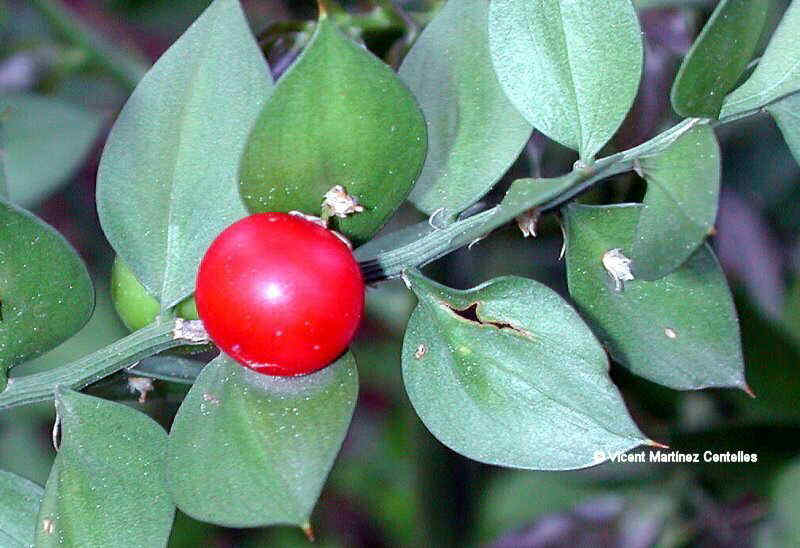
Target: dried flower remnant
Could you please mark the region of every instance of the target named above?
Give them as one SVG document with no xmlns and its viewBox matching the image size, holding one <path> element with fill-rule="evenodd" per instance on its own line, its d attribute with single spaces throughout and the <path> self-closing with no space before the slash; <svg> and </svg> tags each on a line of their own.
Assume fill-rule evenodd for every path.
<svg viewBox="0 0 800 548">
<path fill-rule="evenodd" d="M 535 208 L 534 208 L 523 213 L 515 218 L 517 224 L 525 238 L 531 236 L 535 238 L 537 236 L 537 232 L 536 232 L 538 220 L 540 216 L 540 210 Z"/>
<path fill-rule="evenodd" d="M 614 248 L 604 253 L 602 259 L 602 263 L 608 274 L 615 281 L 615 291 L 623 291 L 625 281 L 631 281 L 635 279 L 631 271 L 631 260 L 624 255 L 620 248 Z"/>
<path fill-rule="evenodd" d="M 142 404 L 146 403 L 148 393 L 152 391 L 154 387 L 152 379 L 144 377 L 137 377 L 133 376 L 128 378 L 128 386 L 131 391 L 139 394 L 138 402 Z"/>
<path fill-rule="evenodd" d="M 323 220 L 333 216 L 341 218 L 345 218 L 349 215 L 362 212 L 364 211 L 364 207 L 360 205 L 355 197 L 348 194 L 342 185 L 336 185 L 324 194 L 324 199 L 322 203 Z"/>
</svg>

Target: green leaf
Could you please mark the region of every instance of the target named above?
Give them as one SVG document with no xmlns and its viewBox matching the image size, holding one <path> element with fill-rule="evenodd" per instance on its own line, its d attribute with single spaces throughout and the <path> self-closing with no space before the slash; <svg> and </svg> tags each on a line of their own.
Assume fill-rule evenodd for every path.
<svg viewBox="0 0 800 548">
<path fill-rule="evenodd" d="M 713 226 L 717 212 L 721 173 L 721 162 L 719 146 L 713 131 L 709 125 L 699 125 L 688 131 L 661 153 L 640 159 L 639 170 L 648 183 L 643 208 L 636 227 L 636 234 L 631 250 L 635 276 L 647 280 L 654 280 L 669 274 L 686 261 L 703 242 Z"/>
<path fill-rule="evenodd" d="M 792 2 L 789 6 L 755 70 L 745 83 L 734 91 L 725 99 L 720 117 L 723 118 L 761 107 L 800 89 L 800 42 L 796 39 L 800 33 L 800 3 Z"/>
<path fill-rule="evenodd" d="M 44 492 L 41 486 L 26 479 L 6 471 L 0 470 L 0 544 L 5 548 L 26 548 L 33 547 L 40 502 Z"/>
<path fill-rule="evenodd" d="M 251 212 L 298 210 L 308 214 L 319 215 L 324 194 L 335 185 L 341 185 L 364 206 L 365 211 L 335 221 L 336 228 L 357 244 L 363 243 L 379 229 L 406 198 L 423 165 L 427 147 L 425 122 L 413 96 L 389 67 L 345 36 L 330 19 L 322 15 L 313 37 L 301 56 L 280 80 L 272 97 L 265 106 L 251 135 L 240 169 L 240 192 Z"/>
<path fill-rule="evenodd" d="M 179 410 L 171 429 L 167 467 L 168 483 L 173 499 L 181 511 L 199 520 L 232 527 L 255 527 L 276 524 L 306 525 L 349 426 L 358 393 L 357 373 L 353 356 L 348 353 L 330 366 L 311 375 L 289 378 L 262 375 L 243 367 L 223 354 L 203 370 Z"/>
<path fill-rule="evenodd" d="M 160 354 L 139 361 L 134 368 L 127 370 L 134 375 L 139 375 L 171 382 L 182 384 L 193 384 L 204 367 L 204 363 L 188 358 L 166 354 Z"/>
<path fill-rule="evenodd" d="M 196 273 L 201 257 L 214 238 L 226 227 L 247 214 L 238 194 L 237 179 L 238 163 L 250 129 L 272 89 L 272 82 L 267 65 L 252 35 L 238 0 L 216 0 L 158 61 L 142 80 L 124 107 L 111 132 L 99 167 L 97 195 L 99 215 L 103 229 L 113 247 L 163 309 L 168 309 L 193 292 Z"/>
<path fill-rule="evenodd" d="M 723 0 L 718 5 L 682 63 L 671 91 L 672 106 L 682 117 L 718 118 L 726 95 L 732 90 L 744 72 L 752 57 L 761 35 L 769 8 L 770 0 Z"/>
<path fill-rule="evenodd" d="M 0 95 L 0 112 L 3 112 L 6 144 L 5 172 L 11 201 L 27 208 L 35 206 L 65 183 L 82 162 L 94 143 L 104 120 L 100 115 L 56 99 L 29 94 Z"/>
<path fill-rule="evenodd" d="M 766 107 L 767 111 L 771 114 L 780 129 L 789 148 L 797 162 L 800 163 L 800 92 L 795 93 L 772 104 Z"/>
<path fill-rule="evenodd" d="M 79 331 L 90 318 L 94 305 L 94 289 L 85 265 L 69 243 L 54 229 L 23 209 L 0 201 L 0 387 L 5 387 L 6 372 L 11 367 L 35 357 L 53 348 Z"/>
<path fill-rule="evenodd" d="M 698 389 L 708 387 L 738 387 L 747 389 L 736 313 L 724 275 L 708 245 L 698 249 L 681 268 L 655 281 L 634 280 L 625 282 L 620 291 L 603 265 L 604 255 L 610 250 L 621 249 L 623 254 L 629 254 L 642 207 L 635 203 L 605 207 L 573 205 L 567 207 L 565 217 L 567 232 L 567 270 L 569 291 L 587 321 L 615 360 L 636 374 L 655 382 L 677 389 Z"/>
<path fill-rule="evenodd" d="M 458 213 L 482 197 L 497 181 L 515 160 L 531 135 L 532 128 L 507 99 L 492 68 L 487 36 L 488 4 L 485 0 L 450 0 L 427 27 L 405 58 L 398 73 L 419 101 L 427 123 L 428 133 L 428 153 L 423 170 L 409 199 L 420 209 L 430 215 L 442 207 L 453 213 Z"/>
<path fill-rule="evenodd" d="M 574 181 L 567 176 L 557 178 L 547 179 L 538 179 L 528 178 L 515 180 L 509 188 L 500 205 L 506 215 L 518 215 L 528 210 L 544 204 L 574 186 Z"/>
<path fill-rule="evenodd" d="M 512 102 L 534 127 L 565 146 L 578 150 L 583 161 L 589 162 L 617 130 L 633 102 L 637 92 L 643 64 L 643 45 L 637 17 L 630 0 L 541 0 L 533 3 L 528 0 L 497 0 L 490 3 L 489 39 L 493 62 L 501 84 Z"/>
<path fill-rule="evenodd" d="M 36 531 L 36 547 L 41 548 L 61 546 L 146 547 L 165 546 L 171 529 L 175 509 L 165 488 L 164 463 L 167 446 L 167 436 L 163 429 L 149 417 L 129 407 L 58 387 L 56 394 L 56 409 L 61 422 L 61 444 L 45 488 Z"/>
<path fill-rule="evenodd" d="M 552 290 L 532 280 L 515 277 L 500 277 L 467 291 L 453 290 L 426 279 L 416 270 L 405 273 L 405 279 L 420 300 L 407 326 L 403 347 L 403 378 L 411 403 L 431 433 L 450 448 L 476 461 L 511 467 L 548 470 L 580 468 L 599 463 L 611 454 L 625 451 L 648 441 L 633 423 L 618 392 L 608 377 L 608 360 L 601 346 L 574 310 Z"/>
</svg>

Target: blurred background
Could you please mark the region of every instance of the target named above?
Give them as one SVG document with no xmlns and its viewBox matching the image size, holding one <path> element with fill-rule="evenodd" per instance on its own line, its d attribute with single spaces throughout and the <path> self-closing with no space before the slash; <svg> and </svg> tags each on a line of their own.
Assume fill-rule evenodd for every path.
<svg viewBox="0 0 800 548">
<path fill-rule="evenodd" d="M 800 170 L 770 118 L 761 115 L 717 130 L 724 152 L 723 189 L 714 244 L 727 274 L 738 306 L 749 381 L 757 400 L 731 389 L 678 393 L 635 377 L 613 363 L 611 372 L 639 426 L 652 438 L 681 451 L 742 451 L 759 454 L 757 464 L 607 464 L 585 470 L 558 473 L 505 470 L 472 462 L 445 448 L 427 432 L 407 401 L 400 374 L 400 350 L 404 328 L 415 301 L 400 282 L 388 282 L 368 290 L 368 319 L 354 348 L 362 381 L 358 407 L 346 441 L 312 519 L 319 546 L 462 546 L 532 547 L 547 546 L 800 546 L 800 184 Z M 99 228 L 94 200 L 95 175 L 102 147 L 114 118 L 142 74 L 208 5 L 208 0 L 0 0 L 0 102 L 5 103 L 6 167 L 13 200 L 37 213 L 69 239 L 89 265 L 97 290 L 97 308 L 92 320 L 74 339 L 15 371 L 16 375 L 49 368 L 84 355 L 127 334 L 110 304 L 108 282 L 113 253 Z M 636 106 L 604 154 L 635 146 L 676 121 L 667 97 L 679 63 L 717 2 L 700 0 L 638 1 L 646 45 L 645 73 Z M 555 216 L 543 217 L 540 237 L 526 240 L 511 226 L 428 267 L 429 275 L 453 287 L 466 288 L 503 273 L 537 278 L 566 296 L 565 266 L 558 259 L 562 236 Z M 395 67 L 442 2 L 425 0 L 369 1 L 346 2 L 339 22 L 354 37 Z M 50 440 L 53 406 L 42 404 L 0 413 L 0 466 L 44 485 L 54 454 Z M 243 0 L 250 22 L 276 76 L 285 71 L 310 37 L 317 8 L 312 1 Z M 169 547 L 226 547 L 307 546 L 304 534 L 291 528 L 232 530 L 199 523 L 179 513 Z M 536 133 L 515 165 L 478 208 L 494 204 L 513 179 L 526 176 L 554 176 L 570 171 L 576 155 Z M 168 427 L 186 388 L 161 382 L 143 405 L 122 390 L 123 380 L 112 380 L 92 391 L 119 398 L 145 411 Z M 600 185 L 580 199 L 593 204 L 640 200 L 645 186 L 635 174 L 625 174 Z M 386 231 L 423 218 L 409 207 L 401 210 Z M 777 23 L 789 0 L 774 0 L 765 38 Z"/>
</svg>

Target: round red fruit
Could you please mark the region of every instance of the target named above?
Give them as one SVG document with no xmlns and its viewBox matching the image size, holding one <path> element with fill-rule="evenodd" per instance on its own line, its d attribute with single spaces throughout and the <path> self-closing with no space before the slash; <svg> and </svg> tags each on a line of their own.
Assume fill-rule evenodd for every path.
<svg viewBox="0 0 800 548">
<path fill-rule="evenodd" d="M 195 296 L 198 314 L 211 338 L 220 349 L 247 367 L 264 374 L 286 376 L 308 374 L 328 365 L 344 352 L 354 336 L 362 317 L 364 304 L 364 284 L 358 264 L 348 246 L 331 232 L 303 218 L 283 213 L 261 213 L 240 220 L 223 231 L 213 242 L 202 259 L 198 273 Z"/>
</svg>

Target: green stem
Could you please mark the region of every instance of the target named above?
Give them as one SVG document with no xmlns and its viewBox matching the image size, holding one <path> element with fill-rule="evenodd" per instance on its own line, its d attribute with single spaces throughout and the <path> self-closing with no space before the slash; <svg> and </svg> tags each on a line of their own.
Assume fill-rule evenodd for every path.
<svg viewBox="0 0 800 548">
<path fill-rule="evenodd" d="M 692 128 L 701 124 L 709 124 L 712 120 L 695 118 L 685 120 L 637 147 L 598 160 L 590 165 L 576 165 L 572 172 L 550 182 L 555 190 L 544 198 L 533 193 L 531 199 L 505 201 L 490 209 L 457 221 L 447 219 L 448 224 L 438 227 L 431 221 L 431 227 L 411 227 L 386 237 L 387 246 L 377 240 L 356 251 L 366 281 L 371 283 L 401 275 L 404 269 L 423 265 L 467 244 L 480 239 L 507 223 L 523 212 L 534 208 L 543 211 L 557 208 L 605 178 L 634 169 L 639 158 L 661 152 Z M 209 342 L 200 321 L 189 322 L 160 319 L 153 324 L 128 336 L 113 344 L 79 360 L 53 370 L 38 374 L 12 379 L 0 396 L 0 409 L 52 399 L 56 387 L 63 386 L 79 389 L 164 350 L 186 344 L 201 344 Z M 165 373 L 143 366 L 138 374 L 163 379 Z M 190 383 L 196 370 L 172 376 Z M 728 123 L 727 119 L 716 124 Z"/>
<path fill-rule="evenodd" d="M 106 71 L 128 89 L 132 91 L 136 86 L 148 69 L 148 64 L 145 60 L 124 51 L 102 37 L 89 27 L 80 21 L 57 0 L 32 0 L 32 4 L 37 8 L 56 32 L 60 34 L 71 43 L 83 50 L 96 65 Z"/>
<path fill-rule="evenodd" d="M 202 329 L 199 321 L 186 321 L 179 319 L 162 320 L 158 318 L 155 323 L 135 332 L 120 340 L 91 354 L 64 366 L 40 373 L 10 379 L 6 388 L 0 395 L 0 409 L 4 409 L 53 399 L 56 386 L 67 386 L 74 389 L 79 389 L 130 366 L 155 353 L 186 344 L 203 344 L 209 341 L 202 336 Z"/>
<path fill-rule="evenodd" d="M 614 175 L 632 170 L 636 159 L 661 152 L 686 132 L 697 125 L 709 123 L 706 119 L 690 118 L 683 121 L 641 145 L 599 160 L 589 166 L 578 166 L 571 172 L 560 179 L 567 189 L 544 203 L 530 203 L 509 205 L 502 203 L 488 210 L 429 232 L 417 240 L 384 252 L 377 246 L 372 248 L 377 252 L 368 254 L 356 252 L 366 282 L 371 283 L 400 276 L 403 270 L 427 264 L 471 242 L 479 240 L 529 209 L 537 208 L 543 211 L 555 209 L 586 190 L 599 181 Z"/>
</svg>

